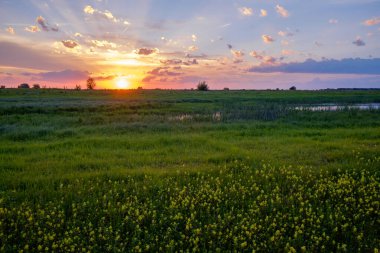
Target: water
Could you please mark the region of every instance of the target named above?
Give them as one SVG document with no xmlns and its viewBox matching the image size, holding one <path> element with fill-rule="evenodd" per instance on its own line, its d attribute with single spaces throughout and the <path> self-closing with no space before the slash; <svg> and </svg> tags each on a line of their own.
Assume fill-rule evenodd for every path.
<svg viewBox="0 0 380 253">
<path fill-rule="evenodd" d="M 298 106 L 293 109 L 297 110 L 301 110 L 318 111 L 335 111 L 348 109 L 367 110 L 379 110 L 380 108 L 380 103 L 367 103 L 365 104 L 358 104 L 346 105 L 330 104 L 310 105 L 306 105 Z"/>
</svg>

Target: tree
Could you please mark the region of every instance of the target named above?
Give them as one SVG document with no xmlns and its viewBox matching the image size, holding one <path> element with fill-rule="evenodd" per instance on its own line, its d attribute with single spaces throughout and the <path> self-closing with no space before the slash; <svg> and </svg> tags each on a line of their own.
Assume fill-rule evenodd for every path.
<svg viewBox="0 0 380 253">
<path fill-rule="evenodd" d="M 209 87 L 206 81 L 202 81 L 200 82 L 199 82 L 197 86 L 197 90 L 202 91 L 208 91 L 209 89 Z"/>
<path fill-rule="evenodd" d="M 292 86 L 288 89 L 291 90 L 296 90 L 296 87 L 294 86 Z"/>
<path fill-rule="evenodd" d="M 30 88 L 29 84 L 25 83 L 23 83 L 19 85 L 18 88 L 30 89 L 28 88 Z"/>
<path fill-rule="evenodd" d="M 75 87 L 75 90 L 80 91 L 81 89 L 81 87 L 78 83 Z"/>
<path fill-rule="evenodd" d="M 40 85 L 38 84 L 33 84 L 33 88 L 36 89 L 40 89 Z"/>
<path fill-rule="evenodd" d="M 87 89 L 92 90 L 95 88 L 96 84 L 96 83 L 94 79 L 95 78 L 89 77 L 87 80 Z"/>
</svg>

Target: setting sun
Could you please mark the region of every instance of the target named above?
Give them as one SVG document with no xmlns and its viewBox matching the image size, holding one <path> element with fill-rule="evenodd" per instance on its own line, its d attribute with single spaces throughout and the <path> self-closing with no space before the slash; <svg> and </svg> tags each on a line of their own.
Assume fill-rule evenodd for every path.
<svg viewBox="0 0 380 253">
<path fill-rule="evenodd" d="M 116 87 L 119 89 L 125 89 L 129 87 L 129 81 L 124 77 L 116 79 Z"/>
</svg>

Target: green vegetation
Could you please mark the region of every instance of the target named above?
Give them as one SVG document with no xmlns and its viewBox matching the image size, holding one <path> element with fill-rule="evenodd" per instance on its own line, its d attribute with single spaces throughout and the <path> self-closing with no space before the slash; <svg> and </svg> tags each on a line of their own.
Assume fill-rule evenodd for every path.
<svg viewBox="0 0 380 253">
<path fill-rule="evenodd" d="M 351 109 L 317 112 L 295 110 L 295 106 L 325 103 L 337 103 L 345 105 L 356 103 L 380 103 L 379 91 L 182 91 L 144 90 L 120 91 L 21 89 L 17 90 L 3 89 L 0 94 L 0 252 L 107 252 L 194 251 L 264 251 L 309 252 L 322 251 L 375 252 L 379 249 L 380 219 L 380 111 Z"/>
</svg>

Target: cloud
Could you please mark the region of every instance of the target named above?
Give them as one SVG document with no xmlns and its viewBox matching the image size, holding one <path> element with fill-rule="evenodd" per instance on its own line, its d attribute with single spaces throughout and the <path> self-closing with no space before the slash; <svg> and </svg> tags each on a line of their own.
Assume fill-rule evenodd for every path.
<svg viewBox="0 0 380 253">
<path fill-rule="evenodd" d="M 15 33 L 15 29 L 13 27 L 9 26 L 6 30 L 9 34 L 14 35 Z"/>
<path fill-rule="evenodd" d="M 50 26 L 46 20 L 41 16 L 38 16 L 36 19 L 36 21 L 40 26 L 42 30 L 47 32 L 50 31 L 58 32 L 59 31 L 58 27 L 55 26 L 55 27 Z"/>
<path fill-rule="evenodd" d="M 261 54 L 260 54 L 256 51 L 252 51 L 248 54 L 251 56 L 259 60 L 263 60 L 264 56 Z"/>
<path fill-rule="evenodd" d="M 110 21 L 116 23 L 121 23 L 125 25 L 129 25 L 131 24 L 127 21 L 123 19 L 119 19 L 114 16 L 111 12 L 107 10 L 103 11 L 98 10 L 94 8 L 90 5 L 88 5 L 84 7 L 83 12 L 89 15 L 91 15 L 98 19 L 101 19 Z"/>
<path fill-rule="evenodd" d="M 261 9 L 260 12 L 260 16 L 262 17 L 266 17 L 267 15 L 267 11 L 265 9 Z"/>
<path fill-rule="evenodd" d="M 244 56 L 244 52 L 243 52 L 239 50 L 235 50 L 231 49 L 231 52 L 234 57 L 239 58 L 243 57 Z"/>
<path fill-rule="evenodd" d="M 86 71 L 65 70 L 61 71 L 42 72 L 38 73 L 32 73 L 26 72 L 21 75 L 27 76 L 33 81 L 37 81 L 59 83 L 63 82 L 66 83 L 84 80 L 88 77 L 90 73 Z"/>
<path fill-rule="evenodd" d="M 142 79 L 143 84 L 144 83 L 148 83 L 152 81 L 159 81 L 164 82 L 170 80 L 169 78 L 173 77 L 177 77 L 183 75 L 183 73 L 181 72 L 170 71 L 170 68 L 168 67 L 159 67 L 152 69 L 153 70 L 147 72 L 147 76 Z"/>
<path fill-rule="evenodd" d="M 89 5 L 87 5 L 83 10 L 85 13 L 90 14 L 94 14 L 95 13 L 95 9 L 93 7 Z"/>
<path fill-rule="evenodd" d="M 286 37 L 291 37 L 295 35 L 291 32 L 287 31 L 279 31 L 278 34 L 279 35 L 283 37 L 288 36 Z"/>
<path fill-rule="evenodd" d="M 262 38 L 263 42 L 267 43 L 271 43 L 275 41 L 274 40 L 271 36 L 267 35 L 262 35 Z"/>
<path fill-rule="evenodd" d="M 330 19 L 328 22 L 331 24 L 337 24 L 338 22 L 338 20 L 336 19 Z"/>
<path fill-rule="evenodd" d="M 198 50 L 198 47 L 194 45 L 188 47 L 188 51 L 194 52 Z"/>
<path fill-rule="evenodd" d="M 195 42 L 196 42 L 198 38 L 197 37 L 197 36 L 193 34 L 191 37 L 192 41 Z"/>
<path fill-rule="evenodd" d="M 374 17 L 374 18 L 363 21 L 363 24 L 367 26 L 372 26 L 380 23 L 380 17 Z"/>
<path fill-rule="evenodd" d="M 365 46 L 366 45 L 364 41 L 360 38 L 358 38 L 351 43 L 357 46 Z"/>
<path fill-rule="evenodd" d="M 280 16 L 285 17 L 283 18 L 289 17 L 289 13 L 284 7 L 280 5 L 276 5 L 276 11 Z"/>
<path fill-rule="evenodd" d="M 80 58 L 70 54 L 62 55 L 58 55 L 53 53 L 49 48 L 43 47 L 39 47 L 36 45 L 23 45 L 11 42 L 0 41 L 0 66 L 6 66 L 20 68 L 26 68 L 44 70 L 56 70 L 68 68 L 69 65 L 71 68 L 83 70 L 83 67 L 87 69 L 89 64 L 84 58 Z"/>
<path fill-rule="evenodd" d="M 169 59 L 165 60 L 160 60 L 161 63 L 167 65 L 175 65 L 182 64 L 182 60 L 180 59 Z"/>
<path fill-rule="evenodd" d="M 197 59 L 191 59 L 193 60 L 188 60 L 183 62 L 183 65 L 189 66 L 192 65 L 197 65 L 198 63 Z"/>
<path fill-rule="evenodd" d="M 75 48 L 77 45 L 78 47 L 78 43 L 72 40 L 64 40 L 62 41 L 61 41 L 64 46 L 68 48 Z"/>
<path fill-rule="evenodd" d="M 243 7 L 238 9 L 241 15 L 245 16 L 249 16 L 253 15 L 253 9 L 248 7 Z"/>
<path fill-rule="evenodd" d="M 346 58 L 348 59 L 336 60 L 332 59 L 330 60 L 314 61 L 316 60 L 309 59 L 303 62 L 299 62 L 285 63 L 279 65 L 273 66 L 256 66 L 249 69 L 249 72 L 253 72 L 270 73 L 274 72 L 295 73 L 314 73 L 337 74 L 373 74 L 380 75 L 380 58 L 370 59 L 350 58 Z"/>
<path fill-rule="evenodd" d="M 317 41 L 315 41 L 314 44 L 318 47 L 322 47 L 323 45 L 323 44 Z"/>
<path fill-rule="evenodd" d="M 230 44 L 227 44 L 228 49 L 232 50 L 231 49 L 234 47 Z"/>
<path fill-rule="evenodd" d="M 296 53 L 296 51 L 292 50 L 287 50 L 285 49 L 281 51 L 281 54 L 284 55 L 292 55 Z"/>
<path fill-rule="evenodd" d="M 78 32 L 73 35 L 76 37 L 82 37 L 84 36 L 80 33 Z"/>
<path fill-rule="evenodd" d="M 157 48 L 141 48 L 136 50 L 135 49 L 135 53 L 139 55 L 149 55 L 154 54 L 159 52 L 159 49 Z"/>
<path fill-rule="evenodd" d="M 38 26 L 29 26 L 25 28 L 25 32 L 26 31 L 33 33 L 41 31 L 40 30 Z"/>
<path fill-rule="evenodd" d="M 106 40 L 91 40 L 92 45 L 99 48 L 106 49 L 113 49 L 117 48 L 117 44 L 116 44 L 112 42 L 110 42 Z"/>
</svg>

